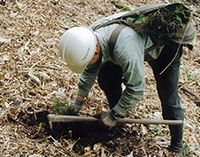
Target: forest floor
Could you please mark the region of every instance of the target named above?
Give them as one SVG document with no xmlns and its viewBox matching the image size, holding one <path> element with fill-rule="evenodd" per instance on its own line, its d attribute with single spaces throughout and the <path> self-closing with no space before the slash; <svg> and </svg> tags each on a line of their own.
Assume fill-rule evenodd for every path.
<svg viewBox="0 0 200 157">
<path fill-rule="evenodd" d="M 51 106 L 60 105 L 60 111 L 64 110 L 63 103 L 65 100 L 69 105 L 73 102 L 77 88 L 77 79 L 78 75 L 70 71 L 65 63 L 61 60 L 58 50 L 58 45 L 60 37 L 68 28 L 75 26 L 88 26 L 95 21 L 101 18 L 121 11 L 127 6 L 131 8 L 135 8 L 145 4 L 160 3 L 162 1 L 154 0 L 131 1 L 129 0 L 118 1 L 98 0 L 78 0 L 74 1 L 62 0 L 25 0 L 0 0 L 0 110 L 0 156 L 5 157 L 13 156 L 17 157 L 26 156 L 32 157 L 55 156 L 116 156 L 144 156 L 148 157 L 159 156 L 171 156 L 166 148 L 169 144 L 170 138 L 168 126 L 164 125 L 124 124 L 111 129 L 105 128 L 99 124 L 94 122 L 82 123 L 54 123 L 53 130 L 50 130 L 48 121 L 46 117 L 48 113 L 55 113 L 55 109 Z M 179 88 L 180 99 L 185 115 L 183 144 L 184 142 L 184 155 L 193 157 L 200 156 L 200 46 L 199 42 L 200 36 L 200 12 L 198 0 L 186 3 L 192 10 L 194 14 L 193 19 L 197 32 L 197 42 L 192 52 L 184 47 L 180 73 Z M 145 71 L 146 89 L 144 97 L 142 99 L 128 116 L 131 118 L 154 119 L 162 119 L 160 103 L 156 89 L 155 81 L 149 65 L 145 62 Z M 109 108 L 104 94 L 95 81 L 95 83 L 81 111 L 79 116 L 93 116 L 100 110 L 105 111 Z"/>
</svg>

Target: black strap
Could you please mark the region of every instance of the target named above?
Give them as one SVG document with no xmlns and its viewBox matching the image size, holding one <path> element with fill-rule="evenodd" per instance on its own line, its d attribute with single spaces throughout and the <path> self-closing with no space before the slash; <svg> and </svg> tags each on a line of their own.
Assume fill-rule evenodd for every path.
<svg viewBox="0 0 200 157">
<path fill-rule="evenodd" d="M 109 55 L 112 56 L 113 56 L 113 51 L 117 40 L 120 33 L 122 29 L 126 27 L 126 25 L 118 25 L 114 30 L 111 35 L 109 39 L 108 48 L 109 46 Z"/>
</svg>

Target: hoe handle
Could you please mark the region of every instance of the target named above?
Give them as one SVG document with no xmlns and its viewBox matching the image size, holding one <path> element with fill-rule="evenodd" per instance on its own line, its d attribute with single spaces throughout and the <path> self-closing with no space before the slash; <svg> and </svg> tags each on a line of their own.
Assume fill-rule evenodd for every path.
<svg viewBox="0 0 200 157">
<path fill-rule="evenodd" d="M 182 125 L 183 123 L 183 121 L 181 120 L 162 120 L 146 119 L 134 119 L 124 118 L 121 118 L 117 119 L 117 122 L 120 123 L 131 123 L 148 124 L 158 124 L 175 125 Z M 49 122 L 91 122 L 98 121 L 99 119 L 92 117 L 84 117 L 74 116 L 62 115 L 58 115 L 51 114 L 47 115 L 47 116 L 49 120 Z"/>
</svg>

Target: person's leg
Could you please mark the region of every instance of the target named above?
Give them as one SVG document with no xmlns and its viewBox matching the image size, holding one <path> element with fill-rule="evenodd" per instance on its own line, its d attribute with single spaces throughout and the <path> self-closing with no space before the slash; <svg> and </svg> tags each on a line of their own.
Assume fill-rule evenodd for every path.
<svg viewBox="0 0 200 157">
<path fill-rule="evenodd" d="M 161 101 L 162 107 L 163 117 L 164 119 L 177 120 L 183 120 L 184 118 L 184 113 L 182 107 L 181 107 L 179 98 L 178 93 L 178 89 L 179 69 L 181 60 L 182 52 L 182 47 L 181 45 L 177 56 L 173 63 L 168 67 L 164 73 L 160 75 L 160 73 L 170 62 L 174 56 L 177 51 L 179 44 L 178 44 L 171 42 L 165 46 L 162 51 L 161 55 L 155 60 L 149 61 L 149 63 L 153 70 L 155 78 L 157 82 L 157 88 L 159 96 Z M 173 152 L 182 152 L 182 145 L 183 129 L 183 125 L 171 125 L 170 127 L 169 125 L 171 136 L 171 144 L 170 146 Z"/>
<path fill-rule="evenodd" d="M 100 87 L 105 93 L 107 97 L 109 104 L 110 108 L 112 108 L 116 105 L 118 101 L 121 96 L 122 92 L 122 86 L 121 88 L 122 80 L 122 70 L 120 66 L 116 65 L 109 61 L 104 61 L 101 66 L 100 69 L 98 77 L 98 82 L 100 86 Z"/>
</svg>

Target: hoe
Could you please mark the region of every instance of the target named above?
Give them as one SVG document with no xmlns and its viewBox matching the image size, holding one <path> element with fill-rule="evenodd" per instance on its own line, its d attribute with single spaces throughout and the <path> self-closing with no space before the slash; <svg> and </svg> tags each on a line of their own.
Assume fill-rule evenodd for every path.
<svg viewBox="0 0 200 157">
<path fill-rule="evenodd" d="M 50 127 L 52 130 L 52 123 L 55 122 L 86 122 L 90 122 L 99 121 L 99 119 L 92 117 L 84 117 L 76 116 L 62 115 L 48 114 L 47 117 L 49 121 Z M 163 120 L 147 119 L 138 119 L 122 118 L 118 118 L 117 121 L 117 123 L 130 123 L 147 124 L 157 124 L 174 125 L 181 125 L 183 124 L 183 120 Z"/>
</svg>

